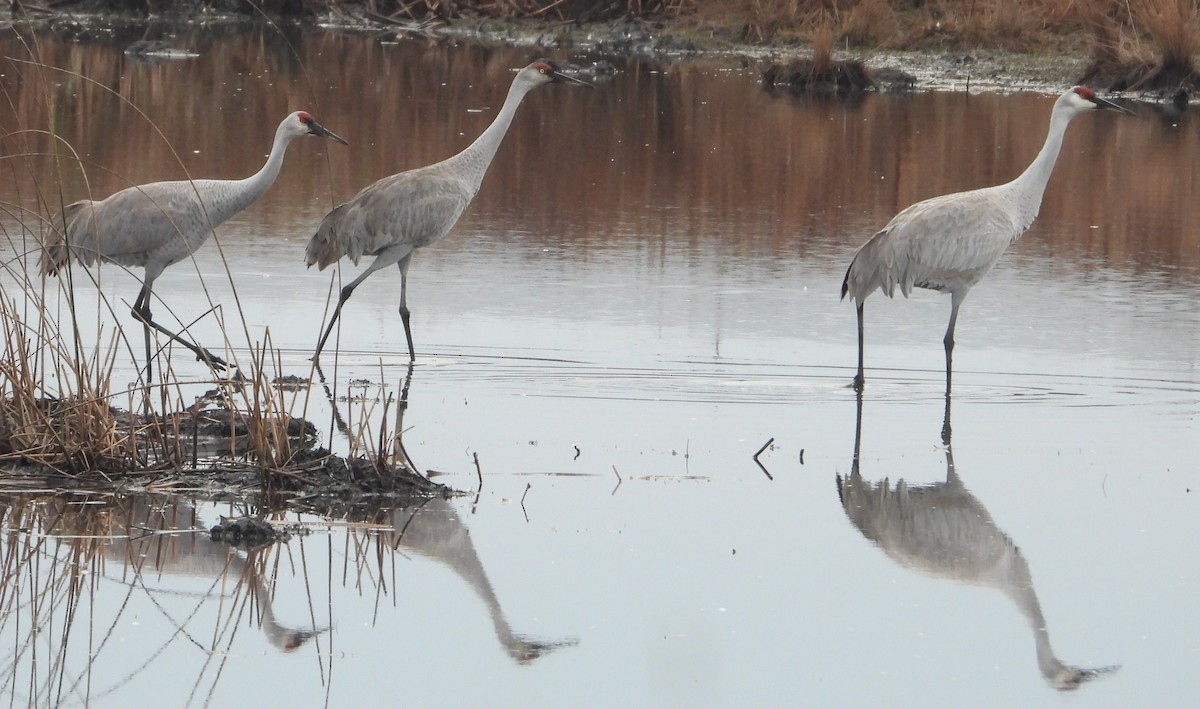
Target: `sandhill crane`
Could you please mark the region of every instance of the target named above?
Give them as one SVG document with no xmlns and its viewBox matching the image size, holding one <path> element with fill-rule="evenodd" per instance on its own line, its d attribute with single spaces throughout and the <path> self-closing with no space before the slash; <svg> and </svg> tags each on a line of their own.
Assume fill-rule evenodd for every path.
<svg viewBox="0 0 1200 709">
<path fill-rule="evenodd" d="M 906 208 L 857 250 L 845 276 L 841 290 L 842 299 L 848 294 L 857 302 L 858 340 L 858 370 L 852 386 L 860 392 L 864 384 L 863 359 L 863 301 L 878 288 L 891 298 L 897 284 L 906 298 L 914 286 L 951 293 L 951 313 L 944 339 L 946 363 L 946 392 L 950 392 L 955 326 L 960 306 L 970 289 L 983 278 L 1009 246 L 1032 224 L 1040 209 L 1041 199 L 1058 155 L 1067 126 L 1075 116 L 1093 109 L 1109 109 L 1132 115 L 1132 111 L 1097 96 L 1086 87 L 1073 87 L 1058 98 L 1053 107 L 1048 135 L 1038 155 L 1022 174 L 1006 184 L 931 198 Z"/>
<path fill-rule="evenodd" d="M 1010 599 L 1025 618 L 1033 634 L 1038 668 L 1045 679 L 1058 690 L 1074 690 L 1085 682 L 1116 671 L 1118 667 L 1081 668 L 1063 663 L 1055 654 L 1028 564 L 1020 548 L 998 527 L 981 501 L 964 485 L 955 468 L 952 451 L 947 436 L 945 482 L 911 485 L 900 479 L 892 484 L 887 479 L 871 482 L 861 477 L 860 460 L 862 417 L 862 396 L 859 392 L 854 454 L 849 477 L 836 476 L 838 495 L 847 517 L 860 533 L 901 566 L 924 575 L 997 590 Z M 948 430 L 949 414 L 948 405 L 944 430 Z"/>
<path fill-rule="evenodd" d="M 165 268 L 193 254 L 207 239 L 214 228 L 256 202 L 277 179 L 288 144 L 297 137 L 312 134 L 348 144 L 344 139 L 323 127 L 308 112 L 294 111 L 279 124 L 267 162 L 256 174 L 241 180 L 219 180 L 207 179 L 161 182 L 129 187 L 99 201 L 84 200 L 68 205 L 58 217 L 48 236 L 40 260 L 40 272 L 45 275 L 58 274 L 73 256 L 86 267 L 99 260 L 145 269 L 143 285 L 132 307 L 132 316 L 144 325 L 147 377 L 151 376 L 150 327 L 183 345 L 215 369 L 225 370 L 229 365 L 195 343 L 153 321 L 149 305 L 154 281 Z"/>
<path fill-rule="evenodd" d="M 400 312 L 411 361 L 415 359 L 406 295 L 407 275 L 412 256 L 416 249 L 432 244 L 446 235 L 472 201 L 522 99 L 532 89 L 547 83 L 566 82 L 591 87 L 588 83 L 564 74 L 550 60 L 538 60 L 520 70 L 513 81 L 503 105 L 493 121 L 473 143 L 457 155 L 437 163 L 386 177 L 364 188 L 350 200 L 328 213 L 307 246 L 305 260 L 309 267 L 315 264 L 322 270 L 347 255 L 355 265 L 365 254 L 376 257 L 367 269 L 340 291 L 338 302 L 312 358 L 317 361 L 347 299 L 366 278 L 380 269 L 397 264 L 401 274 Z"/>
</svg>

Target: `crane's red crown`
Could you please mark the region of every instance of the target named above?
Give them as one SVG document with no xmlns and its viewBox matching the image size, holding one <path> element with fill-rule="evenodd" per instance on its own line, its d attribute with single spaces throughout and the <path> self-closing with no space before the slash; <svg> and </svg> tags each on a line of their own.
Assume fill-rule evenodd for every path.
<svg viewBox="0 0 1200 709">
<path fill-rule="evenodd" d="M 548 63 L 544 62 L 537 62 L 533 65 L 537 71 L 542 74 L 553 74 L 553 69 Z"/>
<path fill-rule="evenodd" d="M 1079 86 L 1080 87 L 1075 87 L 1074 92 L 1078 95 L 1090 101 L 1095 101 L 1095 94 L 1090 88 Z"/>
<path fill-rule="evenodd" d="M 298 119 L 303 123 L 307 125 L 313 121 L 311 115 L 301 110 L 298 114 Z"/>
</svg>

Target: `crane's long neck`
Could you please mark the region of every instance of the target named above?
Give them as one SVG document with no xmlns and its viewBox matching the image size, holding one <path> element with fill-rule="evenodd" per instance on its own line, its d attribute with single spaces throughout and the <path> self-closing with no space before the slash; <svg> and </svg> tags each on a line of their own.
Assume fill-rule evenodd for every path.
<svg viewBox="0 0 1200 709">
<path fill-rule="evenodd" d="M 1047 137 L 1040 151 L 1034 160 L 1021 175 L 1007 185 L 1015 192 L 1016 203 L 1027 218 L 1027 223 L 1032 222 L 1038 213 L 1044 192 L 1060 151 L 1066 129 L 1072 118 L 1071 114 L 1066 111 L 1055 110 L 1052 115 Z"/>
<path fill-rule="evenodd" d="M 242 180 L 213 181 L 210 195 L 205 196 L 205 201 L 213 227 L 247 208 L 263 196 L 276 180 L 280 172 L 287 147 L 292 137 L 285 133 L 282 126 L 277 132 L 269 155 L 266 162 L 258 172 Z"/>
<path fill-rule="evenodd" d="M 472 183 L 476 192 L 505 135 L 521 102 L 532 86 L 514 79 L 503 105 L 493 121 L 473 143 L 457 155 L 445 161 L 458 169 L 461 175 Z"/>
</svg>

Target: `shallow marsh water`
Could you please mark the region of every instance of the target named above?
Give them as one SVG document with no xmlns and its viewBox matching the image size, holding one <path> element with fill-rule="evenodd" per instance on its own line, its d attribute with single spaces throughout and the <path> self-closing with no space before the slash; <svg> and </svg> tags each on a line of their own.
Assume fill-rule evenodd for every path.
<svg viewBox="0 0 1200 709">
<path fill-rule="evenodd" d="M 1200 239 L 1190 214 L 1200 188 L 1199 125 L 1143 106 L 1138 117 L 1087 115 L 1072 125 L 1037 223 L 967 300 L 958 326 L 951 476 L 942 439 L 942 337 L 949 301 L 931 292 L 894 302 L 876 295 L 867 303 L 867 388 L 856 432 L 853 307 L 836 296 L 852 250 L 901 207 L 935 194 L 1005 181 L 1023 169 L 1042 142 L 1053 96 L 931 93 L 841 101 L 768 95 L 753 70 L 611 59 L 621 72 L 591 91 L 555 85 L 527 98 L 471 211 L 447 240 L 415 256 L 408 289 L 418 356 L 404 419 L 406 447 L 418 465 L 453 487 L 483 490 L 412 515 L 400 511 L 325 525 L 313 515 L 299 518 L 321 530 L 251 561 L 186 536 L 145 549 L 120 539 L 101 545 L 66 641 L 66 601 L 21 603 L 39 590 L 56 589 L 78 541 L 54 526 L 6 535 L 5 554 L 42 561 L 4 590 L 4 685 L 16 702 L 117 704 L 152 695 L 168 704 L 340 706 L 401 699 L 424 705 L 1060 706 L 1065 700 L 1042 675 L 1054 656 L 1084 668 L 1121 667 L 1077 689 L 1087 706 L 1192 705 L 1200 695 L 1197 536 Z M 199 59 L 148 65 L 122 56 L 122 44 L 40 42 L 41 60 L 109 87 L 11 62 L 3 66 L 4 202 L 31 210 L 153 179 L 245 176 L 260 166 L 276 123 L 290 110 L 307 109 L 352 145 L 306 140 L 292 145 L 280 180 L 262 202 L 219 229 L 220 250 L 212 242 L 158 280 L 159 313 L 189 322 L 219 302 L 237 359 L 269 329 L 285 373 L 307 377 L 330 294 L 330 274 L 303 270 L 302 247 L 325 211 L 375 179 L 461 150 L 487 123 L 528 51 L 318 32 L 266 33 L 179 36 Z M 338 357 L 323 358 L 340 409 L 401 388 L 407 369 L 395 270 L 374 274 L 345 307 Z M 872 500 L 895 500 L 916 529 L 951 526 L 922 502 L 945 490 L 977 525 L 955 532 L 970 542 L 925 558 L 862 519 Z M 137 354 L 141 335 L 126 321 L 137 278 L 105 266 L 99 289 L 79 278 L 82 338 L 126 326 Z M 113 529 L 207 526 L 230 505 L 158 497 L 126 500 L 111 514 Z M 5 297 L 20 298 L 18 256 L 33 242 L 6 213 Z M 53 128 L 87 166 L 40 157 L 50 142 L 16 130 Z M 203 392 L 203 368 L 177 352 L 171 364 Z M 191 331 L 210 348 L 221 342 L 211 314 Z M 330 403 L 315 390 L 309 418 L 329 422 Z M 117 381 L 133 381 L 134 363 L 120 354 Z M 29 634 L 35 619 L 52 620 L 56 633 Z M 970 547 L 996 565 L 971 570 Z M 29 57 L 10 36 L 2 54 Z M 851 471 L 859 434 L 861 481 Z"/>
</svg>

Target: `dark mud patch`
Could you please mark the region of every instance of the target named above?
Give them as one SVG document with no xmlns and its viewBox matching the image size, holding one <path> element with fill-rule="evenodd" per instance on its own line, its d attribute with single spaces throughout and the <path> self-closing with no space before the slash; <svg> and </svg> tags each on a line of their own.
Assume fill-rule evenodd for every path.
<svg viewBox="0 0 1200 709">
<path fill-rule="evenodd" d="M 200 400 L 194 408 L 164 416 L 136 414 L 109 406 L 106 412 L 111 437 L 133 442 L 118 448 L 126 454 L 97 454 L 84 449 L 24 455 L 9 446 L 0 456 L 0 490 L 14 493 L 55 490 L 79 493 L 182 492 L 213 500 L 237 501 L 278 509 L 285 508 L 302 499 L 304 508 L 347 508 L 362 505 L 404 505 L 432 497 L 456 494 L 450 488 L 428 480 L 404 454 L 400 443 L 395 455 L 341 456 L 317 445 L 317 429 L 310 421 L 286 416 L 271 420 Z M 40 405 L 50 413 L 65 406 L 63 402 L 47 399 Z"/>
<path fill-rule="evenodd" d="M 761 76 L 762 85 L 769 90 L 785 89 L 797 93 L 841 94 L 871 90 L 888 91 L 904 91 L 912 89 L 917 81 L 914 76 L 898 69 L 872 69 L 858 59 L 824 61 L 814 58 L 805 58 L 791 61 L 785 64 L 770 64 Z"/>
<path fill-rule="evenodd" d="M 242 550 L 248 551 L 278 543 L 286 543 L 296 534 L 306 534 L 309 530 L 301 525 L 276 526 L 263 520 L 251 517 L 240 517 L 236 518 L 225 518 L 209 529 L 210 540 Z"/>
</svg>

